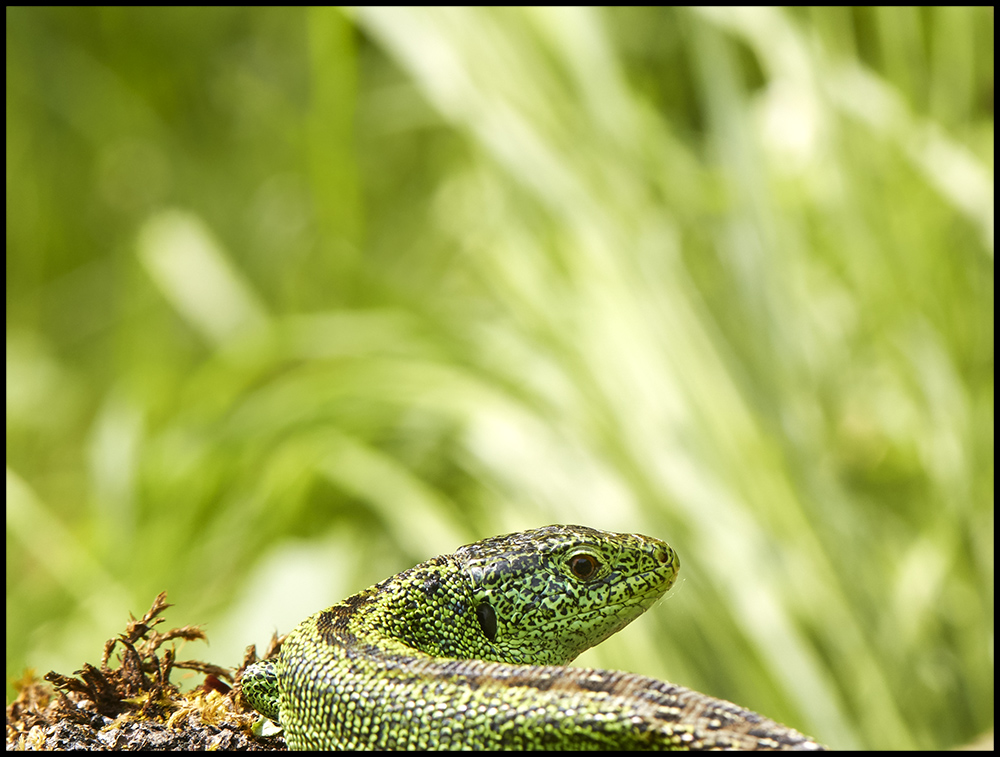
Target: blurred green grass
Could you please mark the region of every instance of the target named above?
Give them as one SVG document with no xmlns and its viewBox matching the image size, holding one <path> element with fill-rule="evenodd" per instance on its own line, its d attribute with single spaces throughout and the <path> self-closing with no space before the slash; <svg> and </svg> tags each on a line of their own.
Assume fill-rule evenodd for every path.
<svg viewBox="0 0 1000 757">
<path fill-rule="evenodd" d="M 166 588 L 175 624 L 206 622 L 212 648 L 183 651 L 224 665 L 323 606 L 428 557 L 492 534 L 561 521 L 666 538 L 682 555 L 681 581 L 660 606 L 580 662 L 660 676 L 751 707 L 839 747 L 945 748 L 993 727 L 993 9 L 529 10 L 7 9 L 7 685 L 27 665 L 70 673 Z"/>
</svg>

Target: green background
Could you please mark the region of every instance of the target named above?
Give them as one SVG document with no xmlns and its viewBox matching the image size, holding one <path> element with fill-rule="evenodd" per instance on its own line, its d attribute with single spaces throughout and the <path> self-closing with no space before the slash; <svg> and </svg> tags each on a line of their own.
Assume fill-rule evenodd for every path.
<svg viewBox="0 0 1000 757">
<path fill-rule="evenodd" d="M 993 444 L 993 13 L 991 9 L 659 10 L 193 10 L 7 8 L 7 685 L 27 667 L 71 673 L 167 589 L 170 624 L 204 623 L 212 646 L 190 645 L 179 654 L 236 666 L 245 647 L 396 571 L 487 536 L 555 522 L 660 536 L 681 554 L 679 584 L 651 612 L 579 662 L 658 676 L 743 704 L 839 747 L 924 748 L 962 744 L 993 727 Z"/>
</svg>

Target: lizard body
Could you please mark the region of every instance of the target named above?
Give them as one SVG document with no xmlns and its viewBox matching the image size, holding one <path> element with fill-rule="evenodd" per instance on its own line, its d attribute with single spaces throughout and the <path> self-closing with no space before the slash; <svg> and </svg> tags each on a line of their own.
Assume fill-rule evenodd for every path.
<svg viewBox="0 0 1000 757">
<path fill-rule="evenodd" d="M 279 657 L 247 668 L 241 684 L 247 699 L 260 713 L 283 724 L 289 748 L 553 748 L 672 748 L 817 749 L 821 746 L 795 731 L 743 708 L 666 682 L 623 672 L 563 667 L 582 651 L 615 633 L 645 611 L 672 586 L 680 566 L 675 552 L 664 542 L 644 536 L 610 533 L 579 526 L 552 526 L 483 540 L 411 568 L 306 619 L 284 640 Z"/>
</svg>

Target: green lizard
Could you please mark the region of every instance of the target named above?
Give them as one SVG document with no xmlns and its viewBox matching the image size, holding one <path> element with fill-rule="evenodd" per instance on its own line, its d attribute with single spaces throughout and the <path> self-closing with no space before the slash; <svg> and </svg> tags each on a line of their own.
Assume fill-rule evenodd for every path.
<svg viewBox="0 0 1000 757">
<path fill-rule="evenodd" d="M 665 542 L 640 535 L 610 533 L 579 526 L 552 526 L 482 540 L 409 569 L 306 619 L 285 638 L 279 656 L 248 668 L 240 681 L 246 700 L 261 714 L 282 724 L 290 748 L 609 748 L 687 748 L 822 749 L 800 733 L 730 703 L 665 682 L 622 672 L 563 667 L 585 649 L 615 633 L 652 606 L 673 585 L 680 565 L 677 555 Z"/>
</svg>

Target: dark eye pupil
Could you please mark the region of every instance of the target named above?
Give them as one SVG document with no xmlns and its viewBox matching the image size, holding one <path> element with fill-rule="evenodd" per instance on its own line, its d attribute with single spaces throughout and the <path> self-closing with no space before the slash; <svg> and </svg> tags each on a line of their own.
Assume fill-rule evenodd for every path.
<svg viewBox="0 0 1000 757">
<path fill-rule="evenodd" d="M 592 576 L 595 572 L 597 568 L 597 562 L 591 555 L 576 555 L 570 559 L 570 568 L 574 576 L 581 579 L 586 579 Z"/>
</svg>

